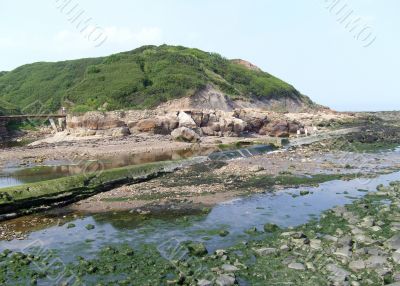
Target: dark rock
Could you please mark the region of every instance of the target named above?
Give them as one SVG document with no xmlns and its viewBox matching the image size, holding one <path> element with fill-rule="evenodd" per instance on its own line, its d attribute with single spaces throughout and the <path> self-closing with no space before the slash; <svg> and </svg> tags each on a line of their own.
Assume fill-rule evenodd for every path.
<svg viewBox="0 0 400 286">
<path fill-rule="evenodd" d="M 274 232 L 280 229 L 279 226 L 275 225 L 277 224 L 268 223 L 264 225 L 264 231 L 267 232 Z"/>
<path fill-rule="evenodd" d="M 84 227 L 88 230 L 92 230 L 96 227 L 94 225 L 90 224 L 89 224 Z"/>
<path fill-rule="evenodd" d="M 220 236 L 223 237 L 227 237 L 225 236 L 229 235 L 229 231 L 225 230 L 221 230 L 219 233 Z"/>
<path fill-rule="evenodd" d="M 67 229 L 73 228 L 77 226 L 73 223 L 69 223 L 67 226 Z"/>
<path fill-rule="evenodd" d="M 204 244 L 203 243 L 191 242 L 187 245 L 187 249 L 188 248 L 190 254 L 196 256 L 203 256 L 207 254 L 208 252 Z"/>
</svg>

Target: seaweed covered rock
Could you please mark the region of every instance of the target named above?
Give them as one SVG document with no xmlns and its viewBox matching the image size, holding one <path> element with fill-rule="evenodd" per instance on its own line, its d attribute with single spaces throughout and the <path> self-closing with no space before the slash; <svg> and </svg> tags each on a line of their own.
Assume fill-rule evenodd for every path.
<svg viewBox="0 0 400 286">
<path fill-rule="evenodd" d="M 187 245 L 187 249 L 188 249 L 190 254 L 196 256 L 203 256 L 207 254 L 208 252 L 204 244 L 203 243 L 195 242 L 189 242 Z"/>
</svg>

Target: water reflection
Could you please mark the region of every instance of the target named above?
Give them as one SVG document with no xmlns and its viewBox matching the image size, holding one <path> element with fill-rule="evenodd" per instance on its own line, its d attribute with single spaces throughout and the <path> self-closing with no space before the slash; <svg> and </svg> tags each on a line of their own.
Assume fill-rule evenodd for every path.
<svg viewBox="0 0 400 286">
<path fill-rule="evenodd" d="M 83 160 L 79 162 L 52 161 L 49 165 L 19 168 L 9 168 L 0 173 L 0 188 L 5 187 L 14 186 L 22 184 L 54 179 L 78 174 L 87 173 L 133 165 L 137 165 L 154 162 L 159 162 L 171 160 L 178 160 L 185 159 L 197 156 L 207 156 L 212 160 L 227 160 L 242 157 L 248 157 L 270 152 L 276 148 L 268 145 L 256 145 L 243 149 L 220 151 L 215 147 L 205 147 L 194 149 L 185 149 L 173 151 L 153 152 L 143 153 L 132 155 L 118 155 L 111 157 L 102 158 L 95 160 Z"/>
<path fill-rule="evenodd" d="M 121 167 L 156 162 L 185 159 L 195 156 L 208 155 L 216 149 L 212 147 L 213 148 L 187 149 L 173 151 L 153 152 L 143 153 L 132 155 L 122 155 L 110 157 L 107 157 L 95 160 L 83 160 L 79 162 L 53 161 L 50 165 L 19 168 L 10 168 L 3 170 L 0 174 L 0 188 L 3 187 L 14 186 L 22 184 L 54 179 L 74 175 L 81 174 L 85 172 L 95 172 L 99 170 L 104 170 Z"/>
<path fill-rule="evenodd" d="M 6 177 L 0 177 L 0 188 L 7 187 L 16 186 L 24 183 L 24 182 L 16 178 L 12 177 L 4 176 Z"/>
</svg>

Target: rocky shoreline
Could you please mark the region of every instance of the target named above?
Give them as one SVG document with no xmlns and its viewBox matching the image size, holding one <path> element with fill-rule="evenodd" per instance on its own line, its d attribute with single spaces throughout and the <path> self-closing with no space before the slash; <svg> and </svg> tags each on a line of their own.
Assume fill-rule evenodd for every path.
<svg viewBox="0 0 400 286">
<path fill-rule="evenodd" d="M 325 212 L 319 220 L 312 220 L 308 223 L 295 228 L 283 229 L 271 223 L 265 224 L 262 230 L 253 227 L 246 232 L 255 238 L 225 249 L 218 249 L 214 252 L 209 253 L 203 244 L 195 241 L 186 241 L 178 245 L 166 245 L 156 248 L 145 246 L 139 249 L 134 249 L 127 245 L 119 245 L 104 247 L 91 258 L 78 257 L 66 266 L 67 271 L 61 282 L 72 281 L 78 285 L 95 276 L 98 282 L 123 284 L 138 283 L 142 285 L 218 285 L 222 286 L 239 285 L 265 285 L 265 283 L 275 283 L 315 285 L 393 285 L 398 285 L 400 278 L 400 238 L 398 234 L 400 221 L 399 194 L 400 182 L 391 182 L 389 186 L 378 185 L 377 192 L 368 193 L 364 198 L 344 207 L 337 207 Z M 14 253 L 6 248 L 0 256 L 1 262 L 12 265 L 18 278 L 35 284 L 47 275 L 29 266 L 31 264 L 45 263 L 49 257 L 56 258 L 56 254 L 50 250 L 37 254 Z M 0 279 L 1 283 L 9 283 L 15 279 L 1 268 Z M 184 251 L 182 256 L 177 252 L 172 253 L 173 260 L 168 260 L 171 256 L 164 256 L 170 249 Z M 229 237 L 229 232 L 221 231 L 220 236 Z M 115 274 L 122 275 L 123 278 L 116 278 Z"/>
<path fill-rule="evenodd" d="M 71 255 L 65 269 L 68 275 L 61 277 L 58 283 L 66 285 L 72 281 L 80 285 L 94 279 L 105 285 L 110 284 L 130 285 L 260 285 L 285 283 L 295 285 L 399 285 L 400 281 L 398 224 L 400 223 L 399 182 L 393 182 L 388 186 L 379 186 L 377 192 L 368 193 L 364 198 L 344 207 L 338 207 L 324 213 L 320 219 L 314 219 L 298 227 L 283 229 L 269 222 L 261 229 L 254 226 L 244 232 L 251 238 L 226 248 L 209 251 L 204 243 L 195 239 L 184 241 L 172 246 L 146 244 L 136 247 L 123 243 L 111 244 L 93 252 L 90 257 Z M 396 148 L 399 144 L 398 121 L 386 118 L 382 121 L 374 119 L 372 124 L 364 126 L 370 119 L 364 117 L 361 121 L 322 127 L 330 130 L 346 127 L 360 126 L 359 130 L 333 137 L 306 137 L 305 141 L 287 149 L 265 154 L 252 155 L 249 148 L 238 149 L 242 156 L 235 159 L 210 161 L 206 163 L 196 164 L 133 185 L 111 186 L 112 190 L 86 198 L 63 209 L 60 214 L 51 213 L 12 220 L 0 224 L 1 238 L 13 240 L 26 239 L 31 231 L 52 226 L 74 230 L 75 224 L 69 216 L 94 213 L 114 214 L 129 210 L 131 215 L 145 220 L 158 210 L 172 211 L 178 213 L 193 212 L 195 220 L 198 214 L 206 215 L 215 204 L 240 196 L 279 191 L 287 187 L 297 187 L 301 197 L 306 199 L 309 192 L 306 187 L 334 180 L 345 180 L 393 172 L 400 170 L 400 153 Z M 62 140 L 0 151 L 8 163 L 15 159 L 16 164 L 46 164 L 49 160 L 63 158 L 68 152 L 76 158 L 90 159 L 108 156 L 113 159 L 118 154 L 150 153 L 156 150 L 199 149 L 206 147 L 226 148 L 230 152 L 241 142 L 260 142 L 265 136 L 258 134 L 248 137 L 200 136 L 194 127 L 190 129 L 199 136 L 200 143 L 178 142 L 170 135 L 143 133 L 121 137 L 73 137 L 73 141 Z M 48 258 L 57 259 L 57 251 L 50 248 L 43 253 L 10 251 L 6 248 L 0 255 L 0 271 L 0 284 L 11 284 L 21 280 L 29 284 L 40 284 L 51 275 L 57 275 L 56 269 L 41 270 L 30 266 L 48 263 Z M 225 227 L 212 234 L 229 240 L 231 235 Z M 182 250 L 184 255 L 171 258 L 167 251 Z M 193 219 L 185 216 L 177 219 L 188 225 Z M 94 225 L 88 222 L 84 231 L 93 231 Z M 312 118 L 303 126 L 312 126 Z M 99 180 L 107 185 L 108 180 Z M 21 231 L 21 224 L 27 227 Z"/>
</svg>

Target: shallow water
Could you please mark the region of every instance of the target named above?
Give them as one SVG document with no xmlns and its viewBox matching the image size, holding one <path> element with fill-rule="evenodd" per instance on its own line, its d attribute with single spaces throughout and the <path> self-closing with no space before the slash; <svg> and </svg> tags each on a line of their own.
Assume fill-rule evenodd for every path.
<svg viewBox="0 0 400 286">
<path fill-rule="evenodd" d="M 155 153 L 145 153 L 133 155 L 114 156 L 113 158 L 104 158 L 97 160 L 88 160 L 79 162 L 49 161 L 44 166 L 31 166 L 25 167 L 9 166 L 0 172 L 0 188 L 16 186 L 26 183 L 30 183 L 59 178 L 83 173 L 84 172 L 96 172 L 96 171 L 148 163 L 191 158 L 197 156 L 207 156 L 212 160 L 226 160 L 244 157 L 254 156 L 272 151 L 274 148 L 268 145 L 256 145 L 243 149 L 225 151 L 216 151 L 216 148 L 203 148 L 196 150 L 190 149 L 186 150 L 170 151 Z"/>
<path fill-rule="evenodd" d="M 17 166 L 9 166 L 0 172 L 0 187 L 9 187 L 22 184 L 54 179 L 62 177 L 80 174 L 83 172 L 95 172 L 100 170 L 104 170 L 134 165 L 172 160 L 176 160 L 189 158 L 195 156 L 208 155 L 216 149 L 204 148 L 197 150 L 187 150 L 169 151 L 157 153 L 146 153 L 131 155 L 114 156 L 113 158 L 103 158 L 96 160 L 72 161 L 46 161 L 45 165 L 37 166 L 27 166 L 23 167 Z"/>
<path fill-rule="evenodd" d="M 7 248 L 21 251 L 32 245 L 58 250 L 61 259 L 68 261 L 73 260 L 76 255 L 89 257 L 102 246 L 116 243 L 126 243 L 135 247 L 145 244 L 151 243 L 156 245 L 162 249 L 164 245 L 177 244 L 186 240 L 194 240 L 204 242 L 209 251 L 230 246 L 241 241 L 258 237 L 244 233 L 244 231 L 254 226 L 262 230 L 264 223 L 275 223 L 282 227 L 297 226 L 319 216 L 322 212 L 335 206 L 347 204 L 365 195 L 367 191 L 375 191 L 377 185 L 386 184 L 395 180 L 400 180 L 400 172 L 383 175 L 373 179 L 356 179 L 348 181 L 341 181 L 337 180 L 321 184 L 317 187 L 299 188 L 292 188 L 274 193 L 268 193 L 242 198 L 219 204 L 213 208 L 209 214 L 200 216 L 196 215 L 186 217 L 162 215 L 162 217 L 149 217 L 145 220 L 140 215 L 127 212 L 92 215 L 72 220 L 76 227 L 68 229 L 66 225 L 50 227 L 39 231 L 32 232 L 26 240 L 0 241 L 0 251 Z M 226 237 L 219 237 L 218 232 L 222 229 L 228 230 L 230 234 Z M 298 196 L 301 190 L 308 190 L 311 194 L 304 196 Z M 96 225 L 94 230 L 88 230 L 84 227 L 88 224 Z M 87 243 L 87 239 L 93 240 Z"/>
</svg>

